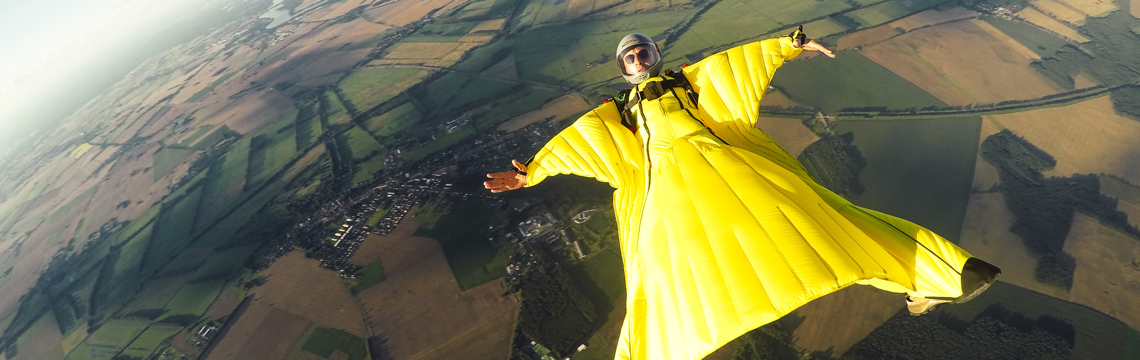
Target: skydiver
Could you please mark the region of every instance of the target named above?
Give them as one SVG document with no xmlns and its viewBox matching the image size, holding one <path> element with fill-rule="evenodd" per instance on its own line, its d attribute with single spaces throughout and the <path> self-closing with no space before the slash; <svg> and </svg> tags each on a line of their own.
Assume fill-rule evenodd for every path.
<svg viewBox="0 0 1140 360">
<path fill-rule="evenodd" d="M 871 285 L 884 290 L 902 293 L 911 315 L 922 315 L 940 304 L 966 302 L 984 291 L 1001 272 L 997 267 L 976 258 L 935 233 L 903 219 L 856 206 L 817 183 L 801 164 L 755 125 L 759 103 L 776 69 L 806 49 L 834 58 L 832 51 L 805 36 L 801 29 L 789 35 L 743 45 L 713 55 L 677 72 L 662 72 L 662 55 L 654 40 L 642 34 L 628 34 L 619 43 L 616 53 L 618 71 L 634 88 L 591 110 L 553 138 L 525 164 L 512 160 L 514 171 L 489 174 L 484 186 L 495 193 L 536 185 L 550 175 L 569 174 L 591 177 L 614 186 L 614 205 L 627 287 L 626 315 L 616 353 L 617 359 L 699 359 L 746 332 L 777 319 L 808 302 L 852 284 Z"/>
</svg>

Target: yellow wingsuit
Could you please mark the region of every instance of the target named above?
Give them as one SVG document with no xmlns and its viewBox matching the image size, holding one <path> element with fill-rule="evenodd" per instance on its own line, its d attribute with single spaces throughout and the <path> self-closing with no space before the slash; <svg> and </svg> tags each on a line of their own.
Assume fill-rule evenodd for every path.
<svg viewBox="0 0 1140 360">
<path fill-rule="evenodd" d="M 595 178 L 612 186 L 627 288 L 627 311 L 616 355 L 617 359 L 699 359 L 746 332 L 779 318 L 811 300 L 856 283 L 873 285 L 885 290 L 932 298 L 955 298 L 962 295 L 962 269 L 971 255 L 943 238 L 911 222 L 856 206 L 817 184 L 800 163 L 754 125 L 760 100 L 776 69 L 801 52 L 787 36 L 752 43 L 721 52 L 683 69 L 683 73 L 700 97 L 695 105 L 679 86 L 654 100 L 643 100 L 632 108 L 638 124 L 636 132 L 624 127 L 614 102 L 606 103 L 589 112 L 548 142 L 526 167 L 527 187 L 555 174 L 572 174 Z M 637 91 L 666 78 L 656 77 L 637 85 Z"/>
</svg>

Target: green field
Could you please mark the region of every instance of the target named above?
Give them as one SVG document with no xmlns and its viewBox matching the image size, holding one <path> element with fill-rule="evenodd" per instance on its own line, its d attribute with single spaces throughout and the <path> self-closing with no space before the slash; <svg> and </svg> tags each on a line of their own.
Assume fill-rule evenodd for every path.
<svg viewBox="0 0 1140 360">
<path fill-rule="evenodd" d="M 1061 38 L 1042 30 L 1031 24 L 1024 22 L 1015 22 L 994 16 L 984 16 L 980 19 L 990 24 L 1012 38 L 1039 55 L 1043 57 L 1049 57 L 1056 53 L 1060 48 L 1071 43 Z"/>
<path fill-rule="evenodd" d="M 947 0 L 891 0 L 863 8 L 846 13 L 845 16 L 854 20 L 859 23 L 860 28 L 870 27 L 890 22 L 938 5 L 947 2 Z"/>
<path fill-rule="evenodd" d="M 451 269 L 461 290 L 466 290 L 504 276 L 508 259 L 505 252 L 494 244 L 484 235 L 473 229 L 482 229 L 501 221 L 492 210 L 487 208 L 481 202 L 472 200 L 460 200 L 450 207 L 448 212 L 439 219 L 431 229 L 419 228 L 414 235 L 432 238 L 439 242 Z"/>
<path fill-rule="evenodd" d="M 187 98 L 186 102 L 194 102 L 198 100 L 212 92 L 216 87 L 220 85 L 233 76 L 237 74 L 237 72 L 231 72 L 220 77 L 210 84 L 210 85 L 196 93 L 188 99 Z"/>
<path fill-rule="evenodd" d="M 485 113 L 479 115 L 475 118 L 477 130 L 484 130 L 494 127 L 515 117 L 536 109 L 550 101 L 562 95 L 562 94 L 543 89 L 532 89 L 516 96 L 511 96 L 510 100 L 494 107 Z"/>
<path fill-rule="evenodd" d="M 169 173 L 178 165 L 191 155 L 197 151 L 193 149 L 177 147 L 164 147 L 155 153 L 153 165 L 151 171 L 154 181 L 158 181 Z"/>
<path fill-rule="evenodd" d="M 346 124 L 351 123 L 351 116 L 334 93 L 330 91 L 326 91 L 317 96 L 321 110 L 330 125 Z"/>
<path fill-rule="evenodd" d="M 1140 187 L 1130 184 L 1116 177 L 1103 174 L 1099 176 L 1101 193 L 1124 202 L 1140 205 Z"/>
<path fill-rule="evenodd" d="M 223 214 L 226 208 L 242 194 L 246 181 L 246 177 L 249 165 L 250 145 L 250 139 L 246 138 L 240 141 L 220 159 L 214 161 L 213 165 L 209 168 L 206 179 L 203 185 L 203 199 L 201 206 L 198 210 L 196 228 L 213 221 L 217 217 Z"/>
<path fill-rule="evenodd" d="M 376 225 L 383 217 L 383 216 L 387 214 L 389 210 L 387 209 L 378 209 L 369 218 L 366 222 L 366 225 L 371 227 Z"/>
<path fill-rule="evenodd" d="M 205 137 L 196 142 L 193 146 L 193 150 L 204 150 L 214 146 L 227 137 L 227 134 L 232 135 L 237 133 L 229 129 L 227 125 L 222 125 Z"/>
<path fill-rule="evenodd" d="M 317 143 L 321 134 L 323 133 L 319 119 L 312 106 L 307 106 L 300 109 L 295 122 L 296 145 L 298 149 L 303 149 Z"/>
<path fill-rule="evenodd" d="M 946 104 L 904 79 L 854 51 L 840 51 L 835 59 L 819 56 L 803 60 L 787 63 L 775 73 L 772 84 L 795 102 L 820 109 L 824 112 L 832 114 L 843 108 L 854 107 L 885 107 L 893 109 L 920 108 L 932 106 L 946 106 Z"/>
<path fill-rule="evenodd" d="M 382 151 L 383 147 L 369 134 L 358 127 L 354 126 L 337 137 L 337 141 L 342 152 L 346 159 L 360 160 L 369 157 L 374 153 Z"/>
<path fill-rule="evenodd" d="M 355 274 L 359 277 L 357 283 L 349 290 L 355 295 L 381 282 L 387 278 L 382 265 L 378 259 L 374 259 Z"/>
<path fill-rule="evenodd" d="M 207 124 L 201 127 L 193 134 L 189 137 L 180 142 L 178 145 L 184 147 L 188 147 L 194 144 L 194 142 L 203 136 L 209 133 L 215 126 Z"/>
<path fill-rule="evenodd" d="M 254 252 L 259 245 L 253 244 L 245 246 L 233 248 L 215 252 L 202 266 L 197 269 L 192 277 L 195 280 L 216 279 L 229 277 L 245 266 L 246 261 Z"/>
<path fill-rule="evenodd" d="M 339 50 L 346 51 L 357 50 L 367 48 L 371 48 L 376 46 L 387 37 L 392 35 L 394 33 L 393 28 L 380 33 L 355 43 L 349 44 L 339 49 Z"/>
<path fill-rule="evenodd" d="M 50 221 L 54 222 L 60 220 L 76 206 L 92 196 L 98 188 L 98 185 L 94 185 L 66 203 L 62 207 L 51 213 L 50 217 Z"/>
<path fill-rule="evenodd" d="M 329 358 L 335 350 L 347 355 L 347 360 L 361 360 L 368 356 L 368 352 L 364 340 L 348 333 L 335 329 L 321 327 L 314 329 L 312 333 L 302 346 L 302 350 L 315 354 L 323 358 Z"/>
<path fill-rule="evenodd" d="M 149 322 L 136 320 L 108 320 L 67 355 L 67 359 L 74 359 L 79 360 L 109 358 L 106 354 L 113 355 L 127 346 L 148 327 Z"/>
<path fill-rule="evenodd" d="M 119 276 L 132 272 L 138 271 L 151 242 L 153 226 L 147 226 L 128 242 L 120 248 L 118 255 L 117 260 L 114 264 L 114 275 Z"/>
<path fill-rule="evenodd" d="M 157 269 L 163 266 L 190 243 L 193 238 L 192 233 L 196 213 L 203 194 L 201 187 L 195 187 L 195 189 L 177 202 L 165 204 L 155 223 L 154 234 L 151 244 L 147 249 L 143 264 L 144 269 L 151 270 Z"/>
<path fill-rule="evenodd" d="M 410 102 L 401 105 L 376 117 L 370 119 L 365 122 L 368 131 L 385 141 L 389 136 L 421 121 L 422 115 Z"/>
<path fill-rule="evenodd" d="M 125 356 L 131 356 L 145 359 L 165 340 L 178 333 L 183 328 L 175 325 L 153 325 L 149 327 L 124 349 L 122 355 Z"/>
<path fill-rule="evenodd" d="M 344 93 L 353 106 L 360 111 L 364 111 L 391 99 L 415 83 L 428 74 L 426 70 L 399 68 L 362 68 L 352 72 L 337 85 Z"/>
<path fill-rule="evenodd" d="M 406 163 L 414 163 L 434 153 L 448 148 L 461 142 L 475 133 L 475 129 L 470 126 L 465 126 L 455 131 L 439 137 L 434 141 L 426 144 L 420 145 L 410 150 L 404 152 L 403 158 Z"/>
<path fill-rule="evenodd" d="M 376 156 L 358 165 L 359 169 L 354 174 L 352 179 L 351 186 L 355 186 L 372 179 L 375 172 L 382 170 L 387 159 L 385 156 Z"/>
<path fill-rule="evenodd" d="M 298 150 L 293 126 L 287 126 L 280 131 L 267 133 L 257 136 L 262 137 L 257 148 L 252 148 L 249 157 L 248 182 L 253 183 L 261 182 L 283 170 L 286 164 L 296 156 Z"/>
<path fill-rule="evenodd" d="M 779 29 L 786 28 L 848 9 L 851 5 L 841 0 L 805 1 L 777 0 L 761 0 L 757 1 L 739 0 L 726 0 L 717 3 L 700 16 L 699 20 L 695 23 L 672 44 L 665 44 L 666 59 L 672 62 L 686 61 L 695 62 L 713 53 L 707 49 L 722 47 L 727 44 L 748 40 Z M 784 34 L 772 34 L 764 37 L 773 37 Z"/>
<path fill-rule="evenodd" d="M 839 121 L 834 128 L 837 133 L 853 132 L 853 143 L 868 163 L 857 178 L 865 188 L 865 192 L 852 201 L 857 205 L 904 218 L 927 228 L 954 242 L 958 240 L 964 218 L 976 163 L 981 117 L 968 117 L 931 120 L 867 121 Z"/>
<path fill-rule="evenodd" d="M 941 311 L 943 316 L 951 316 L 957 320 L 968 321 L 992 306 L 1001 306 L 1029 319 L 1035 319 L 1045 315 L 1072 325 L 1076 333 L 1071 355 L 1071 359 L 1135 359 L 1124 355 L 1127 351 L 1137 351 L 1136 330 L 1130 328 L 1122 322 L 1106 314 L 1083 305 L 1062 300 L 1003 282 L 998 281 L 985 292 L 969 302 L 945 307 Z"/>
<path fill-rule="evenodd" d="M 157 320 L 164 319 L 174 315 L 202 315 L 216 298 L 226 283 L 222 280 L 214 280 L 192 283 L 188 283 L 180 289 L 165 307 L 169 311 Z"/>
</svg>

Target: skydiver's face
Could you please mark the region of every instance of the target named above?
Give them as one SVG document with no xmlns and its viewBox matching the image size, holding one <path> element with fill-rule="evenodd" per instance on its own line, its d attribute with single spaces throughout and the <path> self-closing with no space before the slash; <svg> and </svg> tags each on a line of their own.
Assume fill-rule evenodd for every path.
<svg viewBox="0 0 1140 360">
<path fill-rule="evenodd" d="M 640 45 L 625 52 L 622 57 L 625 71 L 627 75 L 631 75 L 646 70 L 656 63 L 656 51 L 649 45 Z"/>
</svg>

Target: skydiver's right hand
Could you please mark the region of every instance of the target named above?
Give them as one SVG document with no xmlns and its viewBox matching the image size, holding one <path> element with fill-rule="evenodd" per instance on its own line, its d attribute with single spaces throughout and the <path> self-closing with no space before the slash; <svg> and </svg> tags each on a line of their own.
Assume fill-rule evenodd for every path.
<svg viewBox="0 0 1140 360">
<path fill-rule="evenodd" d="M 818 51 L 822 53 L 822 54 L 831 58 L 835 58 L 835 55 L 828 49 L 814 40 L 810 40 L 810 41 L 802 46 L 802 50 L 814 51 Z"/>
<path fill-rule="evenodd" d="M 511 160 L 515 170 L 504 172 L 487 174 L 487 177 L 492 179 L 484 182 L 485 188 L 490 189 L 493 193 L 497 193 L 520 188 L 526 186 L 527 182 L 526 177 L 526 166 L 515 160 Z"/>
</svg>

